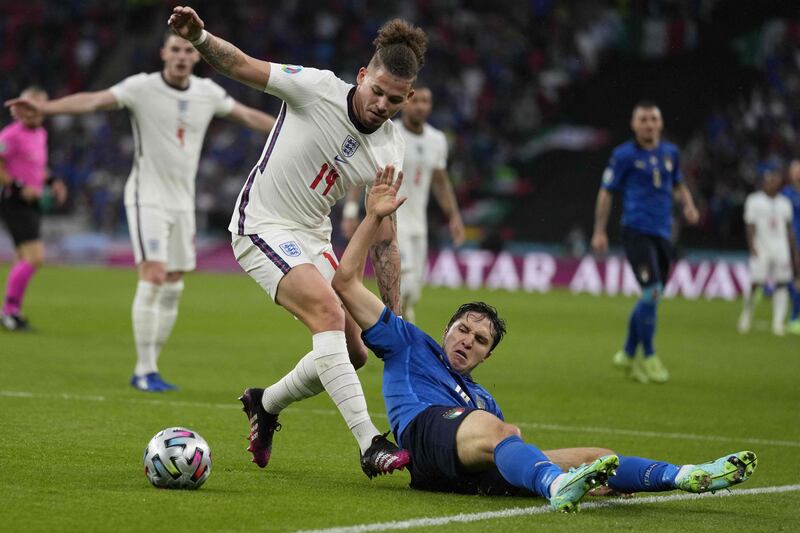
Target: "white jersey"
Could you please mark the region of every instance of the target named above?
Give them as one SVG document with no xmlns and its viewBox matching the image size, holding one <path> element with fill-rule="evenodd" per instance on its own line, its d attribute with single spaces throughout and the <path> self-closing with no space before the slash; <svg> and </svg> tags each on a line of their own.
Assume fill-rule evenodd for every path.
<svg viewBox="0 0 800 533">
<path fill-rule="evenodd" d="M 266 92 L 281 98 L 284 102 L 260 159 L 249 175 L 239 195 L 229 228 L 233 234 L 254 236 L 274 224 L 317 231 L 322 238 L 330 239 L 331 224 L 328 216 L 333 205 L 352 187 L 372 184 L 378 169 L 390 165 L 400 168 L 402 163 L 403 139 L 394 123 L 387 121 L 372 133 L 357 122 L 351 103 L 356 87 L 338 78 L 330 71 L 272 63 Z"/>
<path fill-rule="evenodd" d="M 214 116 L 225 116 L 232 111 L 235 101 L 218 85 L 209 79 L 190 76 L 188 88 L 182 90 L 169 86 L 160 72 L 147 74 L 142 73 L 127 78 L 110 88 L 120 108 L 127 108 L 130 112 L 135 144 L 134 163 L 125 188 L 125 206 L 146 205 L 175 210 L 195 210 L 195 178 L 205 134 L 209 123 Z"/>
<path fill-rule="evenodd" d="M 424 124 L 422 134 L 417 134 L 410 131 L 399 121 L 397 125 L 405 140 L 405 152 L 403 163 L 404 181 L 397 196 L 408 196 L 407 201 L 397 210 L 397 220 L 398 234 L 403 234 L 427 237 L 427 210 L 433 171 L 446 169 L 448 146 L 444 133 L 428 124 Z"/>
<path fill-rule="evenodd" d="M 789 200 L 784 196 L 779 194 L 774 197 L 770 197 L 762 191 L 757 191 L 749 195 L 746 200 L 744 217 L 745 223 L 755 225 L 754 246 L 758 254 L 779 258 L 788 258 L 790 254 L 790 247 L 787 226 L 792 220 L 792 206 Z"/>
</svg>

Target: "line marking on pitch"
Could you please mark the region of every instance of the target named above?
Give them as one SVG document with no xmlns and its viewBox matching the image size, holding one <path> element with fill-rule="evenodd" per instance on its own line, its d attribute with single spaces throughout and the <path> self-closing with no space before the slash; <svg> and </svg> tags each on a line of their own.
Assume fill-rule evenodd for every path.
<svg viewBox="0 0 800 533">
<path fill-rule="evenodd" d="M 456 523 L 464 523 L 524 516 L 544 514 L 553 512 L 548 504 L 525 507 L 473 513 L 464 513 L 453 515 L 437 517 L 427 517 L 414 519 L 328 528 L 323 529 L 301 530 L 294 533 L 363 533 L 373 531 L 400 530 L 405 529 L 441 526 Z M 709 499 L 714 498 L 782 493 L 800 491 L 800 484 L 733 490 L 728 492 L 697 494 L 687 494 L 683 493 L 665 496 L 638 497 L 630 499 L 617 499 L 598 502 L 589 502 L 581 504 L 581 510 L 662 503 L 675 501 Z"/>
<path fill-rule="evenodd" d="M 800 448 L 800 442 L 750 437 L 734 437 L 714 435 L 640 430 L 586 426 L 573 426 L 547 423 L 527 422 L 515 422 L 519 427 L 546 431 L 600 434 L 639 437 L 649 437 L 679 440 L 692 440 L 718 442 L 734 442 L 738 443 Z M 137 398 L 61 393 L 38 393 L 23 391 L 0 391 L 0 397 L 15 398 L 28 398 L 62 400 L 96 402 L 118 402 L 162 406 L 206 408 L 241 410 L 241 405 L 235 401 L 228 403 L 214 403 L 144 398 Z M 322 415 L 338 415 L 338 411 L 331 409 L 298 407 L 291 407 L 291 411 Z M 386 419 L 386 413 L 371 413 L 370 417 Z"/>
</svg>

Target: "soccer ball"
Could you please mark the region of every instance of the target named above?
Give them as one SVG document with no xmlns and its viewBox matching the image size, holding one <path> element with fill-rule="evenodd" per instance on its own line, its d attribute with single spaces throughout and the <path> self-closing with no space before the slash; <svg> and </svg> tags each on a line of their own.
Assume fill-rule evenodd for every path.
<svg viewBox="0 0 800 533">
<path fill-rule="evenodd" d="M 152 438 L 145 449 L 143 461 L 145 474 L 152 485 L 158 488 L 185 489 L 196 489 L 203 485 L 210 474 L 212 463 L 210 448 L 204 439 L 197 433 L 187 428 L 177 427 L 162 430 Z"/>
</svg>

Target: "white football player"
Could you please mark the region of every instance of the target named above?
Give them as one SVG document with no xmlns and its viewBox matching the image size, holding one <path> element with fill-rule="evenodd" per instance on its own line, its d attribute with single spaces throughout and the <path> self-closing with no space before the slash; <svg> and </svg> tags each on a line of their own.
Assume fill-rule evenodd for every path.
<svg viewBox="0 0 800 533">
<path fill-rule="evenodd" d="M 229 226 L 234 253 L 241 266 L 276 302 L 305 324 L 312 336 L 312 349 L 287 376 L 266 389 L 247 388 L 241 398 L 250 422 L 250 451 L 259 467 L 267 466 L 279 412 L 290 404 L 327 390 L 360 446 L 362 470 L 370 477 L 405 467 L 410 456 L 387 440 L 372 423 L 355 369 L 366 362 L 367 350 L 360 338 L 360 329 L 344 310 L 330 283 L 338 263 L 330 242 L 330 209 L 349 188 L 371 183 L 378 173 L 391 173 L 402 164 L 403 137 L 391 119 L 413 94 L 413 83 L 422 64 L 427 40 L 423 31 L 397 18 L 383 25 L 375 41 L 376 51 L 368 66 L 359 69 L 355 87 L 326 70 L 257 60 L 204 29 L 204 23 L 193 9 L 176 6 L 168 22 L 177 33 L 192 42 L 207 62 L 225 75 L 284 100 L 279 116 L 262 154 L 244 183 Z M 384 303 L 394 310 L 399 306 L 399 261 L 393 220 L 388 219 L 372 248 L 372 258 Z"/>
<path fill-rule="evenodd" d="M 774 284 L 773 301 L 772 332 L 777 335 L 785 335 L 785 323 L 789 295 L 788 286 L 792 281 L 794 260 L 796 272 L 800 275 L 800 262 L 792 225 L 793 212 L 791 202 L 784 196 L 779 194 L 782 183 L 781 169 L 776 165 L 766 164 L 761 166 L 760 171 L 762 178 L 761 190 L 752 193 L 746 198 L 744 216 L 749 254 L 749 266 L 751 278 L 751 291 L 745 297 L 743 309 L 738 322 L 738 330 L 744 334 L 750 330 L 757 293 L 769 280 Z"/>
<path fill-rule="evenodd" d="M 401 259 L 401 309 L 404 320 L 415 323 L 414 305 L 419 301 L 424 284 L 427 263 L 428 243 L 427 209 L 431 191 L 443 213 L 447 217 L 452 240 L 455 246 L 462 245 L 464 238 L 464 228 L 453 189 L 446 169 L 448 148 L 445 134 L 426 122 L 432 111 L 432 94 L 431 89 L 417 83 L 414 94 L 403 109 L 400 121 L 396 121 L 405 140 L 405 152 L 403 162 L 404 181 L 398 194 L 408 199 L 397 211 L 397 233 Z M 355 189 L 349 196 L 343 212 L 342 233 L 349 238 L 358 226 L 358 198 L 361 192 Z"/>
<path fill-rule="evenodd" d="M 171 333 L 177 317 L 179 301 L 184 288 L 183 274 L 195 269 L 195 181 L 202 145 L 209 122 L 217 115 L 264 134 L 270 131 L 275 121 L 274 117 L 235 101 L 214 81 L 192 75 L 192 70 L 201 57 L 189 42 L 170 31 L 166 35 L 160 54 L 165 66 L 160 72 L 130 76 L 108 89 L 94 92 L 83 92 L 44 102 L 21 98 L 7 102 L 15 112 L 49 115 L 88 113 L 126 108 L 130 114 L 135 143 L 133 166 L 125 187 L 124 201 L 139 279 L 132 307 L 132 319 L 137 361 L 130 384 L 141 391 L 160 392 L 177 388 L 161 379 L 157 364 L 161 349 Z"/>
</svg>

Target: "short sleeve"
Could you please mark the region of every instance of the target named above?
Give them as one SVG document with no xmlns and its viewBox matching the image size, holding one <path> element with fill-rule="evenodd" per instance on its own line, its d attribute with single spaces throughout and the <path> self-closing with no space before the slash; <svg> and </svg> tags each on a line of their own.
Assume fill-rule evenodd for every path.
<svg viewBox="0 0 800 533">
<path fill-rule="evenodd" d="M 602 182 L 601 186 L 606 189 L 612 191 L 620 190 L 624 185 L 624 177 L 625 159 L 615 152 L 610 159 L 602 177 Z"/>
<path fill-rule="evenodd" d="M 269 80 L 264 92 L 274 95 L 284 101 L 290 106 L 296 108 L 301 108 L 319 100 L 327 93 L 330 86 L 338 78 L 330 71 L 294 65 L 271 63 Z"/>
<path fill-rule="evenodd" d="M 403 351 L 414 341 L 416 328 L 395 315 L 391 310 L 386 307 L 376 323 L 362 332 L 362 338 L 367 346 L 381 359 L 387 359 L 393 355 Z"/>
<path fill-rule="evenodd" d="M 129 77 L 116 84 L 109 89 L 117 101 L 118 108 L 132 108 L 141 89 L 145 86 L 147 78 L 147 74 L 142 73 Z"/>
<path fill-rule="evenodd" d="M 679 151 L 676 148 L 673 155 L 674 157 L 673 182 L 673 186 L 676 186 L 680 184 L 684 181 L 681 168 L 680 155 Z"/>
<path fill-rule="evenodd" d="M 443 132 L 438 132 L 439 143 L 440 147 L 437 159 L 435 164 L 437 169 L 446 169 L 447 165 L 448 149 L 447 141 L 446 137 Z"/>
<path fill-rule="evenodd" d="M 747 198 L 745 202 L 744 213 L 744 220 L 746 224 L 755 224 L 756 220 L 756 204 L 752 195 Z"/>
<path fill-rule="evenodd" d="M 6 159 L 13 154 L 14 142 L 13 131 L 10 125 L 0 130 L 0 159 Z"/>
<path fill-rule="evenodd" d="M 783 198 L 787 201 L 783 202 L 784 208 L 786 215 L 786 221 L 790 224 L 793 220 L 793 207 L 790 201 L 786 198 Z"/>
<path fill-rule="evenodd" d="M 228 115 L 233 109 L 235 102 L 233 98 L 228 95 L 226 91 L 222 87 L 212 80 L 206 79 L 205 81 L 210 84 L 211 92 L 214 98 L 214 115 L 218 117 L 223 117 Z"/>
</svg>

